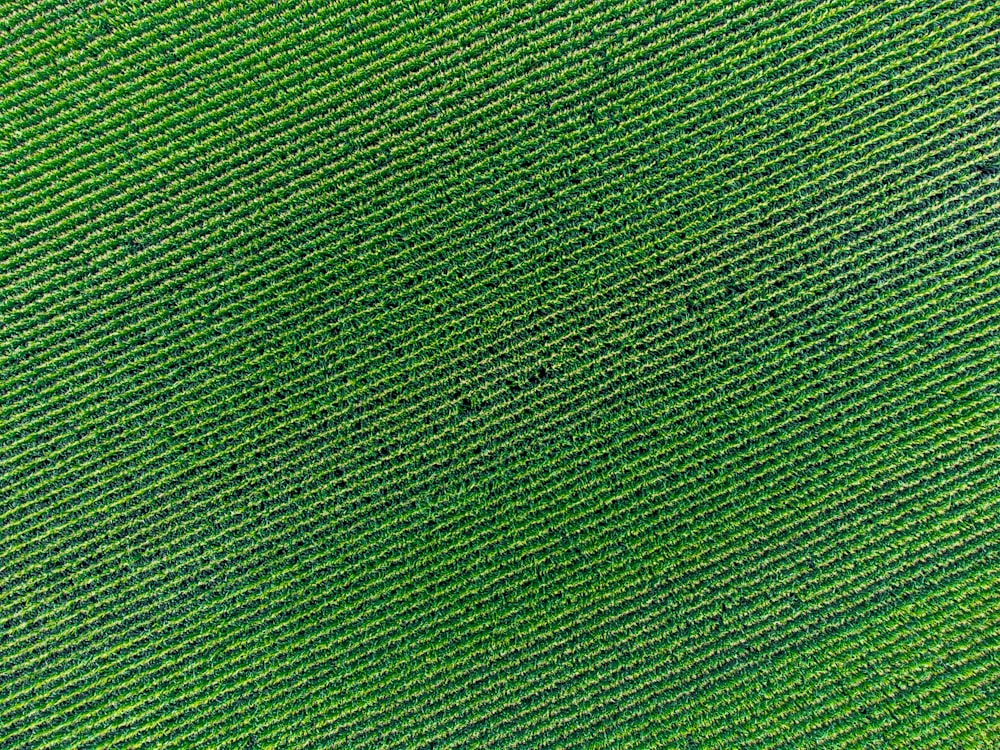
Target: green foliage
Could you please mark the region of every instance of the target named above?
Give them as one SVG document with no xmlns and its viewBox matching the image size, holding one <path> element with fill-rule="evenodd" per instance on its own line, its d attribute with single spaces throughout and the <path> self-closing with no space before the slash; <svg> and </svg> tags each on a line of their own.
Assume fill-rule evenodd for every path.
<svg viewBox="0 0 1000 750">
<path fill-rule="evenodd" d="M 1000 734 L 1000 442 L 1000 130 L 1000 31 L 994 2 L 540 0 L 521 4 L 420 1 L 0 2 L 0 747 L 989 747 Z"/>
</svg>

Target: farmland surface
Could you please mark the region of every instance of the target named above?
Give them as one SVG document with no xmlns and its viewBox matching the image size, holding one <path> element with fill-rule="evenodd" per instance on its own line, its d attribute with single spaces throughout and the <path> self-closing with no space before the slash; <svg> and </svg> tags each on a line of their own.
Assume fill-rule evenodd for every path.
<svg viewBox="0 0 1000 750">
<path fill-rule="evenodd" d="M 890 0 L 323 0 L 0 0 L 0 748 L 579 748 L 1000 748 L 1000 9 L 996 1 Z"/>
</svg>

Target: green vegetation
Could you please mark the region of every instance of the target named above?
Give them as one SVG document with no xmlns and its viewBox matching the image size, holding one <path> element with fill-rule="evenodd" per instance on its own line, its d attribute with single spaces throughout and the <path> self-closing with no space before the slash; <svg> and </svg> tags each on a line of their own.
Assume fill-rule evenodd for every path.
<svg viewBox="0 0 1000 750">
<path fill-rule="evenodd" d="M 1000 23 L 996 2 L 813 0 L 540 0 L 516 4 L 442 0 L 0 2 L 0 748 L 125 747 L 991 747 L 1000 743 Z"/>
</svg>

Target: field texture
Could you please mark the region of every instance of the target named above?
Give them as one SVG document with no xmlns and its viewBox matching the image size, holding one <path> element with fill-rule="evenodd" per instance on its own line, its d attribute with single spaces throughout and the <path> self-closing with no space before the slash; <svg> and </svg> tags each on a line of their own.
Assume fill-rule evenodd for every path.
<svg viewBox="0 0 1000 750">
<path fill-rule="evenodd" d="M 548 0 L 104 1 L 0 0 L 0 748 L 234 747 L 1000 748 L 1000 5 L 983 2 L 816 0 Z"/>
</svg>

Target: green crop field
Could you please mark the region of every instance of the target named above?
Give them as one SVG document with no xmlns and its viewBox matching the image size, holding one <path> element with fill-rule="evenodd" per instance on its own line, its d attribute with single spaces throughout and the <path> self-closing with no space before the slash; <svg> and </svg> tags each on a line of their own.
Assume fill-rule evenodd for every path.
<svg viewBox="0 0 1000 750">
<path fill-rule="evenodd" d="M 997 0 L 529 0 L 519 3 L 472 0 L 0 0 L 0 748 L 1000 748 L 1000 5 Z"/>
</svg>

